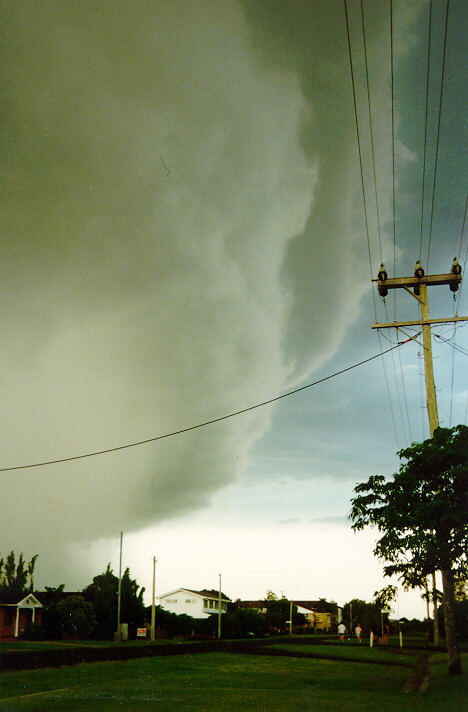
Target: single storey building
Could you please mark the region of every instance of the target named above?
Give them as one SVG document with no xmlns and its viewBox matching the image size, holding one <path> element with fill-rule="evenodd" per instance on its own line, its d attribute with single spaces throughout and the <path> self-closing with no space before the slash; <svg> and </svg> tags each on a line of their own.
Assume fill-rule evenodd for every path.
<svg viewBox="0 0 468 712">
<path fill-rule="evenodd" d="M 28 623 L 36 623 L 40 624 L 42 621 L 42 604 L 33 593 L 24 593 L 17 594 L 10 592 L 4 592 L 0 594 L 0 639 L 11 638 L 19 638 L 21 634 Z"/>
</svg>

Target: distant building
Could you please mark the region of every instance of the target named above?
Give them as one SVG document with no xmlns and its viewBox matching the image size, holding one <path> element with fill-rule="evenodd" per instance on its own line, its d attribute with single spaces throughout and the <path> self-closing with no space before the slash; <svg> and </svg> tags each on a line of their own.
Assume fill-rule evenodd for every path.
<svg viewBox="0 0 468 712">
<path fill-rule="evenodd" d="M 306 617 L 309 625 L 318 631 L 329 631 L 337 622 L 340 610 L 336 604 L 329 603 L 323 599 L 318 601 L 314 600 L 300 600 L 294 601 L 298 608 Z"/>
<path fill-rule="evenodd" d="M 237 606 L 243 608 L 247 608 L 255 610 L 261 613 L 266 613 L 267 609 L 266 600 L 239 600 L 235 602 Z"/>
<path fill-rule="evenodd" d="M 42 604 L 33 593 L 25 594 L 26 593 L 16 594 L 9 592 L 4 592 L 0 594 L 0 639 L 11 638 L 18 638 L 21 634 L 28 623 L 35 623 L 40 624 L 42 621 Z"/>
<path fill-rule="evenodd" d="M 301 600 L 293 600 L 293 604 L 297 607 L 297 611 L 305 616 L 308 626 L 317 631 L 329 631 L 335 624 L 337 620 L 338 610 L 337 605 L 328 603 L 323 599 L 319 601 Z M 267 600 L 249 600 L 237 601 L 236 604 L 240 607 L 252 609 L 262 613 L 267 613 Z"/>
<path fill-rule="evenodd" d="M 198 619 L 208 618 L 211 615 L 219 612 L 219 592 L 206 589 L 199 591 L 184 588 L 180 588 L 176 590 L 160 596 L 159 600 L 161 607 L 170 612 L 179 615 L 185 614 Z M 231 600 L 225 594 L 221 593 L 221 613 L 225 613 Z"/>
</svg>

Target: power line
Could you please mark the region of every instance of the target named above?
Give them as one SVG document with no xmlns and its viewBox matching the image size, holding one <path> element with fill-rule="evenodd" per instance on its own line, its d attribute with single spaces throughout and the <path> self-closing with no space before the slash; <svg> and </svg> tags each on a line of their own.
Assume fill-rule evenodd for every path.
<svg viewBox="0 0 468 712">
<path fill-rule="evenodd" d="M 394 412 L 391 398 L 388 377 L 386 368 L 385 363 L 385 359 L 382 359 L 382 363 L 384 375 L 386 386 L 386 390 L 389 407 L 394 433 L 396 448 L 397 450 L 400 449 L 398 436 Z M 378 334 L 379 346 L 382 354 L 387 352 L 382 351 L 381 337 L 383 335 L 379 329 L 377 333 Z"/>
<path fill-rule="evenodd" d="M 429 6 L 428 29 L 427 67 L 426 68 L 426 90 L 425 113 L 424 149 L 423 156 L 422 183 L 421 209 L 420 232 L 420 238 L 419 261 L 422 257 L 423 221 L 424 217 L 425 180 L 426 172 L 427 140 L 428 118 L 429 88 L 430 63 L 431 45 L 432 15 L 432 8 L 433 0 L 430 0 Z"/>
<path fill-rule="evenodd" d="M 351 78 L 353 98 L 354 111 L 358 151 L 362 192 L 367 243 L 368 255 L 371 281 L 373 272 L 372 265 L 369 231 L 367 205 L 365 193 L 364 178 L 362 156 L 358 117 L 357 106 L 355 83 L 353 66 L 349 24 L 347 6 L 347 0 L 344 0 L 344 7 L 346 27 L 348 50 Z M 374 291 L 372 288 L 372 293 L 375 316 L 377 322 L 377 309 Z"/>
<path fill-rule="evenodd" d="M 390 0 L 390 54 L 391 76 L 391 132 L 392 154 L 392 201 L 393 223 L 393 273 L 396 274 L 396 212 L 395 189 L 395 131 L 394 108 L 394 69 L 393 46 L 393 0 Z M 396 290 L 394 290 L 394 320 L 396 320 Z"/>
<path fill-rule="evenodd" d="M 468 203 L 468 192 L 467 194 L 465 204 L 463 219 L 460 237 L 460 241 L 458 253 L 458 257 L 461 261 L 462 257 L 461 254 L 466 222 Z M 468 254 L 468 242 L 465 257 L 463 264 L 463 273 L 464 275 Z M 458 293 L 458 307 L 460 303 L 461 295 L 463 285 L 463 281 L 460 286 L 460 289 Z M 454 305 L 454 314 L 455 312 L 455 303 Z"/>
<path fill-rule="evenodd" d="M 401 378 L 404 400 L 408 429 L 409 439 L 411 443 L 413 439 L 412 436 L 411 425 L 410 420 L 408 404 L 405 381 L 405 375 L 402 363 L 401 355 L 401 351 L 398 351 L 400 367 Z"/>
<path fill-rule="evenodd" d="M 437 133 L 433 182 L 432 198 L 431 203 L 430 219 L 428 245 L 426 265 L 429 271 L 429 260 L 432 236 L 433 218 L 436 191 L 438 160 L 440 133 L 443 99 L 443 93 L 445 73 L 447 35 L 448 21 L 450 0 L 447 0 L 446 5 L 443 51 L 441 81 L 440 88 L 439 107 Z"/>
<path fill-rule="evenodd" d="M 363 0 L 361 0 L 360 6 L 361 8 L 361 17 L 363 41 L 365 64 L 365 69 L 367 92 L 367 98 L 369 122 L 371 147 L 374 189 L 375 193 L 376 212 L 378 235 L 380 258 L 381 263 L 383 263 L 380 216 L 379 207 L 377 182 L 376 177 L 375 154 L 374 141 L 373 120 L 372 116 L 370 96 L 369 75 L 368 67 L 367 46 L 365 24 L 364 15 Z"/>
<path fill-rule="evenodd" d="M 195 430 L 215 423 L 220 422 L 273 403 L 285 398 L 332 379 L 337 376 L 350 371 L 360 366 L 370 362 L 388 353 L 413 340 L 411 337 L 380 353 L 379 353 L 318 380 L 292 390 L 280 395 L 264 401 L 222 416 L 205 421 L 201 423 L 176 430 L 165 434 L 126 444 L 114 447 L 73 456 L 23 465 L 0 468 L 0 472 L 5 472 L 38 467 L 72 461 L 110 453 L 154 442 Z"/>
<path fill-rule="evenodd" d="M 357 106 L 356 87 L 355 83 L 347 6 L 347 0 L 344 0 L 344 6 L 346 25 L 349 60 L 353 97 L 354 110 L 362 192 L 370 273 L 371 281 L 373 273 L 371 255 L 369 228 L 367 200 L 366 200 L 361 143 Z M 376 206 L 376 212 L 378 224 L 378 233 L 381 261 L 382 259 L 382 252 L 380 230 L 380 219 L 375 164 L 375 155 L 373 135 L 373 125 L 370 100 L 366 37 L 363 5 L 361 0 L 361 18 L 365 63 L 369 121 L 371 141 L 371 148 Z M 394 235 L 394 272 L 396 259 L 395 232 L 395 181 L 394 158 L 394 120 L 393 97 L 393 35 L 391 41 L 392 73 L 392 144 L 393 166 L 393 193 Z M 396 441 L 398 446 L 398 438 L 395 419 L 391 402 L 390 390 L 384 360 L 383 361 L 385 381 Z M 401 420 L 403 421 L 402 409 L 394 358 L 392 359 L 393 375 L 395 382 L 398 404 Z M 375 317 L 377 321 L 377 309 L 374 290 L 372 290 Z M 382 353 L 382 345 L 379 337 L 379 346 Z M 402 425 L 404 439 L 404 426 Z"/>
<path fill-rule="evenodd" d="M 436 338 L 451 346 L 454 350 L 466 356 L 468 356 L 468 350 L 455 343 L 453 340 L 444 338 L 440 335 L 439 334 L 435 334 Z"/>
</svg>

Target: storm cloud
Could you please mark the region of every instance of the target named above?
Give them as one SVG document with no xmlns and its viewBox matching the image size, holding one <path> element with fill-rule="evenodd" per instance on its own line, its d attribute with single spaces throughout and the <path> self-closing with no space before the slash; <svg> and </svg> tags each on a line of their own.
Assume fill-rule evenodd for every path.
<svg viewBox="0 0 468 712">
<path fill-rule="evenodd" d="M 256 5 L 232 0 L 171 2 L 29 2 L 2 4 L 3 166 L 1 263 L 2 323 L 2 467 L 65 457 L 146 438 L 217 417 L 272 396 L 308 375 L 336 351 L 369 284 L 347 58 L 337 3 L 306 3 L 312 35 L 294 38 L 264 23 Z M 244 467 L 252 447 L 270 427 L 271 407 L 176 438 L 108 455 L 36 469 L 4 473 L 10 495 L 0 501 L 5 547 L 26 548 L 50 548 L 57 543 L 105 537 L 121 529 L 134 530 L 209 504 L 211 494 L 235 480 Z M 380 9 L 373 16 L 371 52 L 376 75 L 387 60 L 379 55 L 382 33 Z M 330 277 L 345 290 L 359 278 L 345 308 L 338 309 L 338 292 L 330 289 Z M 293 57 L 286 49 L 295 43 L 300 49 Z M 285 48 L 274 44 L 281 34 Z"/>
</svg>

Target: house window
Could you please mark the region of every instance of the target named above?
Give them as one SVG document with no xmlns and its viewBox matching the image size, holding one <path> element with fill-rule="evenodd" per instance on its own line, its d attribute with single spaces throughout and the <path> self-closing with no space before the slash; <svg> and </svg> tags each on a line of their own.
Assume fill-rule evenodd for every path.
<svg viewBox="0 0 468 712">
<path fill-rule="evenodd" d="M 6 608 L 4 612 L 4 624 L 5 626 L 9 626 L 12 624 L 13 620 L 13 612 L 11 608 Z"/>
<path fill-rule="evenodd" d="M 192 602 L 192 599 L 186 599 L 185 602 L 189 604 L 193 603 Z"/>
</svg>

